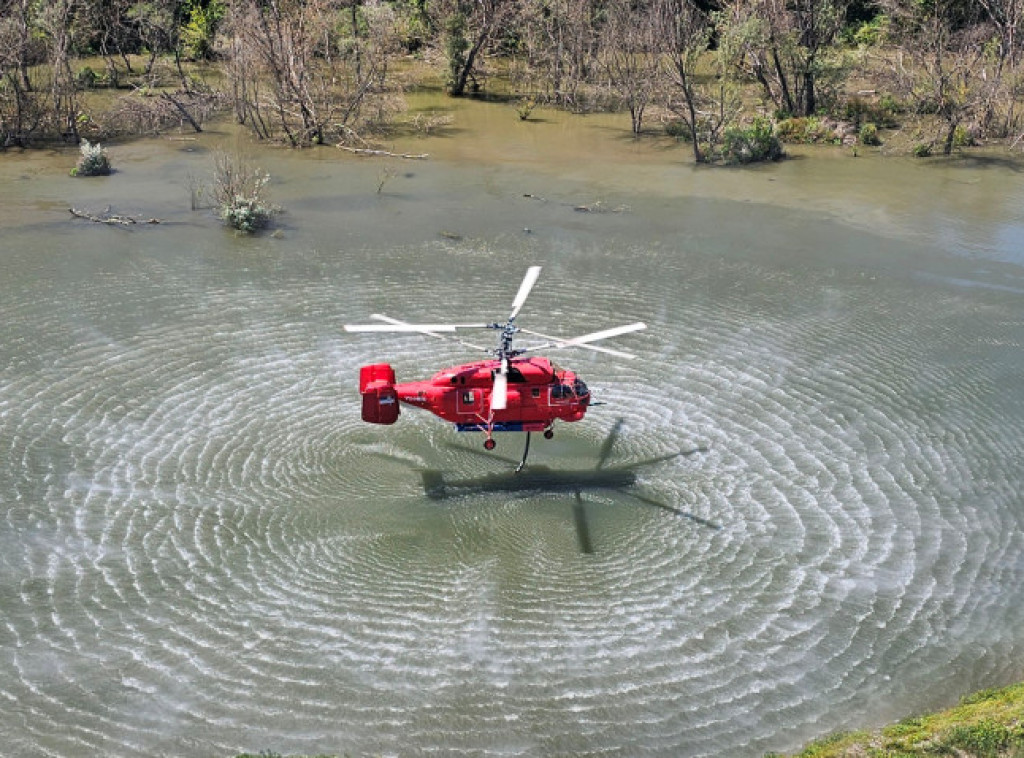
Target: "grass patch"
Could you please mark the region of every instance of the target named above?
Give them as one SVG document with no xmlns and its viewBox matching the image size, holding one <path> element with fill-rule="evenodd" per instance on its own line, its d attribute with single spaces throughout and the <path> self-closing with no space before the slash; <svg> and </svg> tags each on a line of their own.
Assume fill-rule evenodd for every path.
<svg viewBox="0 0 1024 758">
<path fill-rule="evenodd" d="M 810 744 L 793 758 L 921 758 L 939 756 L 962 758 L 1024 758 L 1024 683 L 1005 688 L 984 690 L 964 697 L 957 706 L 934 714 L 909 717 L 875 732 L 842 733 L 825 737 Z"/>
</svg>

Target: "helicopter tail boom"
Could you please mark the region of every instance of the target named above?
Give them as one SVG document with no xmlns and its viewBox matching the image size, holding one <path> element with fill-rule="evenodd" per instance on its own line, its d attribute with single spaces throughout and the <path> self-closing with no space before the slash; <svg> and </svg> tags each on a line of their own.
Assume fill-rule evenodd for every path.
<svg viewBox="0 0 1024 758">
<path fill-rule="evenodd" d="M 359 387 L 362 398 L 362 420 L 369 423 L 382 424 L 392 424 L 396 422 L 400 412 L 398 397 L 395 387 L 395 371 L 388 363 L 361 366 Z"/>
</svg>

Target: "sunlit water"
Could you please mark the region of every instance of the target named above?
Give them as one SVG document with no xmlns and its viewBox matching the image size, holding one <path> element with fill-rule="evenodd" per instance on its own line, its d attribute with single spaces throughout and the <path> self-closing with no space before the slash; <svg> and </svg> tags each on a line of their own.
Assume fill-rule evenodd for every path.
<svg viewBox="0 0 1024 758">
<path fill-rule="evenodd" d="M 621 119 L 544 114 L 525 124 L 503 105 L 462 104 L 446 133 L 396 141 L 395 150 L 431 153 L 428 161 L 366 160 L 332 150 L 261 153 L 273 200 L 285 208 L 276 234 L 242 239 L 222 230 L 210 212 L 189 210 L 188 176 L 208 177 L 212 149 L 242 143 L 224 133 L 111 147 L 114 177 L 70 180 L 74 154 L 0 154 L 0 745 L 5 756 L 229 755 L 240 750 L 364 754 L 755 756 L 840 729 L 869 726 L 953 702 L 963 692 L 1021 678 L 1024 655 L 1024 449 L 1024 190 L 1014 167 L 997 161 L 912 161 L 824 153 L 752 170 L 694 169 L 683 146 L 631 141 Z M 509 461 L 483 457 L 479 436 L 459 435 L 433 417 L 410 410 L 390 429 L 360 423 L 357 366 L 390 359 L 402 380 L 477 357 L 426 337 L 344 335 L 340 327 L 380 311 L 412 321 L 503 319 L 525 269 L 545 268 L 520 324 L 569 336 L 640 319 L 650 330 L 615 341 L 639 360 L 568 351 L 551 356 L 580 372 L 605 404 L 532 447 L 535 465 L 579 473 L 582 512 L 571 490 L 462 488 L 444 500 L 426 496 L 423 473 L 454 482 L 510 470 Z M 164 221 L 122 229 L 71 219 L 66 207 L 105 210 Z M 589 469 L 637 464 L 682 451 L 690 454 L 635 467 L 634 487 L 599 488 Z M 522 436 L 501 435 L 497 453 L 517 459 Z M 581 514 L 593 552 L 580 551 Z"/>
</svg>

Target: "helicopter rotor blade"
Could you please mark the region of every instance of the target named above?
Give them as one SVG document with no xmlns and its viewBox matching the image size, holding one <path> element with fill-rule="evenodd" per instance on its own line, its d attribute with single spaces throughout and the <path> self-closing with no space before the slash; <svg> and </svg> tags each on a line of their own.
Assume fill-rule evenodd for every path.
<svg viewBox="0 0 1024 758">
<path fill-rule="evenodd" d="M 373 332 L 395 333 L 406 332 L 417 332 L 427 334 L 442 332 L 456 332 L 454 325 L 434 324 L 362 324 L 346 324 L 342 326 L 346 332 L 356 333 Z"/>
<path fill-rule="evenodd" d="M 434 330 L 419 327 L 427 327 L 431 325 L 414 325 L 387 316 L 383 314 L 371 314 L 371 318 L 384 322 L 394 327 L 401 327 L 401 331 L 415 331 L 438 339 L 453 340 L 468 348 L 484 352 L 490 352 L 488 349 L 465 341 L 456 337 L 438 333 L 439 330 Z M 444 332 L 450 332 L 460 328 L 482 328 L 486 326 L 481 324 L 467 325 L 443 325 L 452 327 L 452 329 L 445 329 Z"/>
<path fill-rule="evenodd" d="M 502 358 L 498 370 L 494 373 L 491 400 L 491 410 L 505 410 L 507 406 L 508 363 L 508 358 Z"/>
<path fill-rule="evenodd" d="M 494 380 L 491 397 L 491 411 L 504 410 L 507 408 L 507 382 L 508 378 L 506 373 L 499 371 L 494 374 Z"/>
<path fill-rule="evenodd" d="M 647 324 L 640 322 L 636 323 L 608 329 L 569 339 L 560 338 L 530 330 L 519 328 L 522 332 L 548 340 L 545 344 L 532 347 L 528 350 L 534 350 L 551 348 L 560 349 L 571 347 L 580 347 L 616 356 L 625 359 L 634 359 L 636 355 L 591 344 L 593 342 L 645 329 Z"/>
<path fill-rule="evenodd" d="M 573 346 L 582 345 L 609 338 L 646 329 L 646 324 L 642 322 L 637 322 L 632 324 L 616 327 L 600 331 L 563 341 L 565 346 Z"/>
<path fill-rule="evenodd" d="M 538 278 L 541 270 L 540 266 L 529 267 L 516 296 L 513 302 L 513 305 L 509 321 L 514 320 L 520 311 Z"/>
<path fill-rule="evenodd" d="M 440 332 L 450 333 L 459 329 L 480 328 L 489 328 L 489 324 L 478 323 L 464 324 L 414 324 L 403 322 L 375 313 L 372 317 L 388 322 L 381 324 L 346 324 L 342 326 L 346 332 L 414 332 L 428 334 Z"/>
</svg>

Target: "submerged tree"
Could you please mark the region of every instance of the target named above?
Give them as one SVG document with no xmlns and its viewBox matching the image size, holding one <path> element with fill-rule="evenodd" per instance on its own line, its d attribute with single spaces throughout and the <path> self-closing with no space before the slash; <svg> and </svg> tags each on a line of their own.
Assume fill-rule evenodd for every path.
<svg viewBox="0 0 1024 758">
<path fill-rule="evenodd" d="M 571 107 L 580 107 L 580 89 L 590 78 L 598 56 L 600 27 L 599 17 L 603 10 L 597 0 L 548 0 L 542 3 L 523 3 L 518 21 L 523 51 L 526 57 L 526 64 L 530 71 L 534 72 L 550 100 Z"/>
<path fill-rule="evenodd" d="M 78 94 L 70 62 L 71 56 L 73 23 L 80 8 L 78 0 L 57 0 L 42 6 L 39 16 L 39 27 L 45 37 L 49 55 L 50 71 L 51 118 L 54 131 L 64 139 L 75 143 L 79 142 L 78 127 Z"/>
<path fill-rule="evenodd" d="M 894 82 L 897 88 L 919 113 L 937 115 L 944 131 L 938 138 L 944 154 L 951 154 L 959 131 L 972 119 L 977 120 L 991 104 L 1000 85 L 999 68 L 986 38 L 975 33 L 975 29 L 963 13 L 974 10 L 955 0 L 892 0 L 886 7 L 897 22 L 897 32 L 909 59 L 909 66 L 902 52 L 897 56 L 893 66 Z"/>
<path fill-rule="evenodd" d="M 700 162 L 704 159 L 701 144 L 709 118 L 706 114 L 710 99 L 698 81 L 698 67 L 708 48 L 712 31 L 710 20 L 702 9 L 692 0 L 657 0 L 655 7 L 658 36 L 666 46 L 665 64 L 668 69 L 668 79 L 672 85 L 667 100 L 669 108 L 682 119 L 690 133 L 695 161 Z"/>
<path fill-rule="evenodd" d="M 610 89 L 620 98 L 630 113 L 633 135 L 640 135 L 646 110 L 661 86 L 661 68 L 659 54 L 661 50 L 656 6 L 648 3 L 635 3 L 630 0 L 610 0 L 606 8 L 607 19 L 603 29 L 601 49 L 599 56 L 600 66 Z"/>
<path fill-rule="evenodd" d="M 277 210 L 266 199 L 266 187 L 271 177 L 246 159 L 224 153 L 218 153 L 214 159 L 214 174 L 213 195 L 220 216 L 227 225 L 239 232 L 252 233 L 267 226 Z"/>
<path fill-rule="evenodd" d="M 353 34 L 343 43 L 339 32 L 344 10 L 336 0 L 237 0 L 232 4 L 227 26 L 230 39 L 228 73 L 237 119 L 251 127 L 260 138 L 283 137 L 291 146 L 319 144 L 349 128 L 368 94 L 383 87 L 395 40 L 395 31 L 387 11 L 374 4 L 363 9 L 367 33 L 358 37 Z"/>
<path fill-rule="evenodd" d="M 456 97 L 465 94 L 471 79 L 475 83 L 481 54 L 514 15 L 516 8 L 514 0 L 444 0 L 438 4 L 442 22 L 436 26 L 444 29 L 444 47 L 447 70 L 446 84 L 449 94 Z"/>
<path fill-rule="evenodd" d="M 38 55 L 34 41 L 31 20 L 32 5 L 30 0 L 7 0 L 0 3 L 0 147 L 25 143 L 29 136 L 39 128 L 43 118 L 43 108 L 28 72 Z"/>
<path fill-rule="evenodd" d="M 790 116 L 810 116 L 817 111 L 820 100 L 819 85 L 831 72 L 826 57 L 843 24 L 847 0 L 727 0 L 721 13 L 716 15 L 722 50 L 733 65 L 757 81 L 778 110 Z"/>
</svg>

